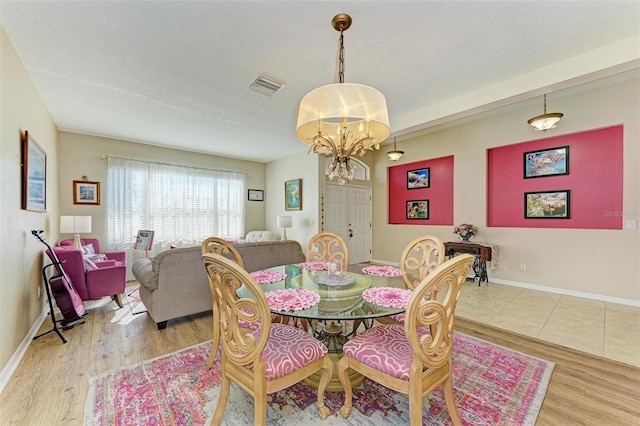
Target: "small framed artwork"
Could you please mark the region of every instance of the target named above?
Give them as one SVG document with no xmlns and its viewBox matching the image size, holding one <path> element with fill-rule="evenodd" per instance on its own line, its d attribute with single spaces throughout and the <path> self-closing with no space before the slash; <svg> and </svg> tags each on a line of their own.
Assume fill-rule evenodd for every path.
<svg viewBox="0 0 640 426">
<path fill-rule="evenodd" d="M 524 195 L 524 203 L 525 219 L 553 218 L 558 219 L 570 219 L 570 190 L 556 190 L 558 191 L 526 192 Z"/>
<path fill-rule="evenodd" d="M 543 150 L 526 152 L 524 154 L 524 178 L 533 178 L 549 176 L 564 175 L 569 175 L 569 146 L 561 146 L 563 147 L 552 148 Z"/>
<path fill-rule="evenodd" d="M 22 209 L 37 212 L 46 212 L 46 161 L 47 157 L 46 153 L 43 149 L 35 140 L 30 133 L 26 130 L 22 148 Z"/>
<path fill-rule="evenodd" d="M 430 168 L 424 168 L 420 169 L 411 170 L 407 171 L 407 189 L 429 188 L 430 184 Z"/>
<path fill-rule="evenodd" d="M 136 241 L 134 245 L 134 249 L 140 250 L 144 250 L 148 251 L 152 248 L 154 236 L 154 231 L 148 230 L 139 230 L 137 234 Z"/>
<path fill-rule="evenodd" d="M 285 210 L 289 211 L 302 210 L 302 179 L 294 179 L 296 180 L 285 181 Z"/>
<path fill-rule="evenodd" d="M 249 189 L 248 192 L 248 200 L 251 201 L 264 201 L 264 192 L 263 190 Z"/>
<path fill-rule="evenodd" d="M 83 181 L 85 180 L 79 181 L 73 180 L 73 204 L 100 205 L 100 182 Z"/>
<path fill-rule="evenodd" d="M 406 219 L 417 219 L 422 220 L 429 219 L 429 200 L 411 200 L 406 202 Z"/>
</svg>

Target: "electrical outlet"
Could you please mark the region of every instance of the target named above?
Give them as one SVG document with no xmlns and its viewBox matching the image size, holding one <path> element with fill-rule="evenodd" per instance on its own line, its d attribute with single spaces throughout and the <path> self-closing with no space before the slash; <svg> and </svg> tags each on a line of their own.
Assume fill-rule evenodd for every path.
<svg viewBox="0 0 640 426">
<path fill-rule="evenodd" d="M 636 228 L 636 220 L 627 220 L 627 229 L 631 230 L 635 230 Z"/>
<path fill-rule="evenodd" d="M 520 270 L 522 271 L 526 271 L 527 269 L 527 264 L 525 263 L 521 263 L 520 266 Z"/>
</svg>

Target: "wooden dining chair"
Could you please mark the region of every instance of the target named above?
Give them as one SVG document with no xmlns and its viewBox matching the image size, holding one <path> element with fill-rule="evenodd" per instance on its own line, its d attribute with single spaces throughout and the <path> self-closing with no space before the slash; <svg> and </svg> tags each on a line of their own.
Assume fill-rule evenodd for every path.
<svg viewBox="0 0 640 426">
<path fill-rule="evenodd" d="M 347 271 L 349 264 L 349 255 L 347 246 L 344 240 L 337 234 L 330 232 L 321 232 L 314 235 L 308 243 L 306 257 L 308 262 L 316 261 L 331 262 L 342 262 L 342 267 L 343 271 Z"/>
<path fill-rule="evenodd" d="M 215 253 L 226 257 L 237 263 L 240 267 L 244 268 L 243 261 L 238 251 L 228 242 L 222 238 L 214 237 L 209 237 L 202 242 L 201 246 L 202 254 L 209 253 Z M 219 345 L 219 315 L 216 306 L 215 300 L 214 299 L 212 313 L 213 317 L 212 334 L 212 347 L 210 356 L 206 366 L 207 369 L 211 368 L 216 357 Z M 216 296 L 212 290 L 212 298 Z"/>
<path fill-rule="evenodd" d="M 460 290 L 475 259 L 472 255 L 464 254 L 451 259 L 439 266 L 415 287 L 409 301 L 404 325 L 382 325 L 371 328 L 354 337 L 343 345 L 343 356 L 337 365 L 337 373 L 345 391 L 345 401 L 339 412 L 344 418 L 348 418 L 351 412 L 353 395 L 348 370 L 352 369 L 388 388 L 408 395 L 410 425 L 415 426 L 422 425 L 422 399 L 439 385 L 442 385 L 447 408 L 454 424 L 462 425 L 456 406 L 452 380 L 452 350 L 454 335 L 454 324 L 456 304 L 460 294 Z"/>
<path fill-rule="evenodd" d="M 429 273 L 444 262 L 445 258 L 445 246 L 441 239 L 435 236 L 427 235 L 415 239 L 406 246 L 401 256 L 400 263 L 400 267 L 405 273 L 402 277 L 407 288 L 413 289 L 417 283 L 421 282 Z"/>
<path fill-rule="evenodd" d="M 254 398 L 254 424 L 259 425 L 266 425 L 267 394 L 287 388 L 322 369 L 318 388 L 317 401 L 319 418 L 324 419 L 330 414 L 329 410 L 324 404 L 324 392 L 333 373 L 333 365 L 325 345 L 301 329 L 281 324 L 272 324 L 270 311 L 264 292 L 248 273 L 237 264 L 222 256 L 216 254 L 204 253 L 202 259 L 214 294 L 214 310 L 218 310 L 222 351 L 221 358 L 221 386 L 220 395 L 212 421 L 214 425 L 220 424 L 228 401 L 231 380 Z M 260 327 L 247 333 L 242 328 L 243 322 L 258 323 Z M 250 298 L 238 298 L 236 292 L 242 286 L 253 296 Z"/>
</svg>

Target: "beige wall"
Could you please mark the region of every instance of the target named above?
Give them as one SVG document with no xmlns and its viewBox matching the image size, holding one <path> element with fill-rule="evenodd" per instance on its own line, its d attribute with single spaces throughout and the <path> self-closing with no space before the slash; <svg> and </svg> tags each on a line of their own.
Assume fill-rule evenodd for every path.
<svg viewBox="0 0 640 426">
<path fill-rule="evenodd" d="M 640 305 L 640 232 L 636 230 L 608 230 L 487 228 L 486 165 L 487 149 L 547 137 L 578 132 L 620 124 L 624 125 L 624 225 L 628 219 L 640 220 L 640 130 L 638 117 L 640 117 L 640 81 L 637 77 L 624 82 L 579 93 L 575 90 L 554 93 L 553 112 L 562 112 L 566 115 L 556 128 L 546 134 L 533 131 L 526 123 L 527 119 L 540 113 L 540 106 L 500 113 L 496 112 L 492 116 L 437 132 L 409 138 L 405 135 L 399 148 L 407 152 L 397 164 L 403 164 L 425 159 L 454 155 L 454 225 L 464 222 L 480 226 L 478 240 L 499 244 L 500 269 L 488 271 L 491 279 L 497 282 L 528 286 L 539 286 L 547 290 L 560 289 L 571 294 L 603 296 L 611 300 Z M 387 169 L 391 164 L 384 153 L 389 149 L 383 149 L 374 155 L 374 220 L 373 259 L 397 263 L 403 248 L 408 242 L 420 235 L 434 234 L 446 241 L 455 241 L 451 226 L 388 225 L 387 214 Z M 527 263 L 527 271 L 520 271 L 520 263 Z"/>
<path fill-rule="evenodd" d="M 57 130 L 30 77 L 8 39 L 4 29 L 0 26 L 0 183 L 0 277 L 0 291 L 2 295 L 2 305 L 0 313 L 0 370 L 17 361 L 13 354 L 27 348 L 20 344 L 43 311 L 44 293 L 38 298 L 38 288 L 41 284 L 42 253 L 45 247 L 30 234 L 31 229 L 43 229 L 47 239 L 57 240 L 58 199 Z M 47 193 L 45 214 L 21 210 L 21 145 L 25 130 L 29 131 L 47 154 Z M 0 379 L 0 390 L 4 383 L 3 375 Z"/>
<path fill-rule="evenodd" d="M 92 215 L 92 236 L 106 241 L 106 195 L 107 161 L 103 156 L 112 155 L 138 159 L 207 168 L 242 171 L 247 172 L 247 188 L 264 190 L 265 166 L 261 163 L 227 158 L 119 140 L 66 132 L 59 132 L 60 174 L 60 215 Z M 82 176 L 86 176 L 88 180 L 101 182 L 101 205 L 73 205 L 72 180 L 81 180 Z M 245 195 L 245 231 L 264 229 L 264 203 L 249 202 Z M 72 235 L 62 235 L 61 238 L 72 238 Z"/>
</svg>

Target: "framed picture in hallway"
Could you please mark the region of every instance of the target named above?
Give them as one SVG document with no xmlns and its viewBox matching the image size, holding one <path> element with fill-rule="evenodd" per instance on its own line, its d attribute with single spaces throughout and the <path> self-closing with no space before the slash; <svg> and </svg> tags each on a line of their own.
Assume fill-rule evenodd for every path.
<svg viewBox="0 0 640 426">
<path fill-rule="evenodd" d="M 302 179 L 293 179 L 285 182 L 285 210 L 289 211 L 302 210 Z"/>
<path fill-rule="evenodd" d="M 524 152 L 524 178 L 533 178 L 560 175 L 569 175 L 569 146 L 561 146 L 563 147 L 552 148 L 543 150 Z"/>
<path fill-rule="evenodd" d="M 430 188 L 430 168 L 426 168 L 411 170 L 407 171 L 407 189 Z"/>
<path fill-rule="evenodd" d="M 429 200 L 411 200 L 407 201 L 406 208 L 406 219 L 420 219 L 424 220 L 429 219 Z"/>
<path fill-rule="evenodd" d="M 562 219 L 570 219 L 569 203 L 570 199 L 570 190 L 562 190 L 560 191 L 528 192 L 524 194 L 525 219 L 551 218 Z"/>
</svg>

